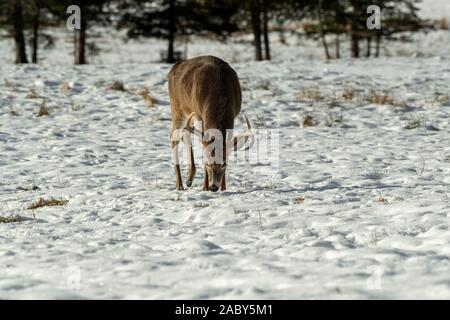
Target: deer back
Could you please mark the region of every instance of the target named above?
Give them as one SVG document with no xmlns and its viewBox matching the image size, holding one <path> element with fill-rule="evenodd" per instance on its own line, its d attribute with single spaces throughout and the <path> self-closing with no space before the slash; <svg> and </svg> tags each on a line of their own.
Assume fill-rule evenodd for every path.
<svg viewBox="0 0 450 320">
<path fill-rule="evenodd" d="M 203 56 L 176 63 L 168 74 L 169 92 L 172 108 L 172 112 L 174 112 L 186 120 L 193 111 L 202 122 L 203 126 L 203 130 L 212 129 L 226 130 L 234 128 L 234 119 L 239 113 L 241 108 L 242 98 L 241 88 L 239 82 L 236 72 L 225 62 L 218 58 L 210 56 Z"/>
</svg>

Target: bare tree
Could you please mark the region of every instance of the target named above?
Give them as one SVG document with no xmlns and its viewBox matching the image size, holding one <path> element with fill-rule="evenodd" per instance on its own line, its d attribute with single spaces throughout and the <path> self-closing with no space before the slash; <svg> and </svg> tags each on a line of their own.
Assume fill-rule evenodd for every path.
<svg viewBox="0 0 450 320">
<path fill-rule="evenodd" d="M 40 23 L 41 5 L 42 5 L 41 0 L 34 0 L 33 2 L 32 25 L 32 63 L 37 63 L 38 61 L 39 31 L 40 27 Z"/>
<path fill-rule="evenodd" d="M 319 26 L 320 38 L 321 36 L 323 46 L 325 51 L 326 56 L 327 60 L 331 58 L 326 40 L 325 33 L 323 25 L 322 14 L 322 0 L 318 0 L 317 6 L 316 7 L 317 15 Z"/>
<path fill-rule="evenodd" d="M 268 25 L 268 19 L 269 21 L 268 12 L 268 0 L 263 0 L 263 29 L 264 41 L 265 55 L 265 59 L 267 60 L 271 60 L 270 43 Z"/>
<path fill-rule="evenodd" d="M 75 59 L 74 63 L 78 65 L 86 64 L 86 28 L 87 26 L 86 19 L 84 16 L 83 11 L 84 7 L 82 5 L 80 8 L 82 13 L 81 16 L 80 20 L 81 24 L 80 25 L 80 29 L 75 29 L 74 37 L 75 55 Z"/>
<path fill-rule="evenodd" d="M 261 5 L 259 0 L 251 0 L 250 10 L 251 12 L 251 21 L 254 38 L 255 56 L 255 61 L 259 61 L 263 60 L 262 52 L 261 37 Z"/>
<path fill-rule="evenodd" d="M 26 49 L 24 33 L 24 26 L 23 17 L 22 2 L 18 0 L 13 2 L 12 7 L 12 13 L 10 17 L 13 27 L 13 35 L 15 43 L 15 55 L 16 53 L 15 63 L 19 64 L 20 63 L 28 63 L 26 53 Z"/>
</svg>

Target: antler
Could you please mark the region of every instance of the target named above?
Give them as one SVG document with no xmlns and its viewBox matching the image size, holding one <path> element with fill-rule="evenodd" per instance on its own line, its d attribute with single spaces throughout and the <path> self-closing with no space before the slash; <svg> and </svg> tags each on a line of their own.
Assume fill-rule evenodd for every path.
<svg viewBox="0 0 450 320">
<path fill-rule="evenodd" d="M 195 114 L 195 112 L 192 112 L 188 118 L 185 129 L 191 133 L 198 136 L 201 140 L 203 138 L 203 134 L 200 130 L 196 129 L 193 125 L 191 128 L 190 123 L 190 122 L 192 118 Z"/>
<path fill-rule="evenodd" d="M 241 149 L 245 151 L 246 150 L 250 149 L 253 145 L 255 141 L 255 137 L 251 129 L 251 125 L 248 117 L 244 115 L 245 120 L 247 128 L 245 132 L 234 136 L 232 141 L 234 152 Z M 203 133 L 199 130 L 193 126 L 190 126 L 190 123 L 196 112 L 192 112 L 187 119 L 187 123 L 184 129 L 193 134 L 203 139 Z M 249 145 L 247 143 L 250 141 Z M 243 149 L 241 148 L 247 146 Z"/>
<path fill-rule="evenodd" d="M 250 139 L 250 144 L 243 149 L 243 150 L 247 150 L 251 148 L 253 145 L 255 141 L 255 137 L 252 131 L 251 130 L 251 125 L 249 119 L 244 115 L 247 127 L 246 131 L 242 134 L 236 135 L 233 138 L 233 142 L 234 150 L 236 151 L 240 149 L 247 144 L 247 143 Z M 241 144 L 239 143 L 243 140 L 245 141 Z"/>
<path fill-rule="evenodd" d="M 251 130 L 251 126 L 248 118 L 245 114 L 244 116 L 246 121 L 247 127 L 247 132 L 248 134 L 245 140 L 244 144 L 244 146 L 247 141 L 249 137 L 251 141 L 248 147 L 247 147 L 243 150 L 247 150 L 250 149 L 253 145 L 255 141 L 255 137 L 252 131 Z"/>
</svg>

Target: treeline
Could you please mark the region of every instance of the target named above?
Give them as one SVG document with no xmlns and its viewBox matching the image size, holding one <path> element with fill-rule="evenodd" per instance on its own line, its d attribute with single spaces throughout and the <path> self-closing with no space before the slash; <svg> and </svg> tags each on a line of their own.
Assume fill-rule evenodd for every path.
<svg viewBox="0 0 450 320">
<path fill-rule="evenodd" d="M 163 58 L 167 62 L 171 63 L 179 59 L 174 45 L 178 39 L 192 35 L 207 35 L 225 39 L 236 32 L 252 32 L 255 60 L 271 59 L 269 31 L 278 31 L 283 42 L 286 25 L 301 23 L 301 28 L 305 35 L 321 41 L 327 58 L 340 58 L 342 39 L 348 39 L 352 57 L 368 56 L 378 56 L 382 39 L 393 39 L 395 34 L 406 31 L 417 31 L 425 26 L 418 16 L 417 0 L 388 1 L 384 0 L 98 0 L 94 1 L 80 0 L 1 0 L 0 5 L 0 29 L 5 29 L 15 44 L 15 63 L 39 62 L 39 46 L 53 46 L 53 39 L 45 31 L 50 27 L 64 26 L 70 14 L 65 11 L 70 5 L 77 5 L 81 10 L 81 28 L 73 30 L 74 38 L 74 64 L 86 64 L 86 44 L 89 37 L 89 29 L 96 25 L 126 30 L 129 38 L 146 37 L 155 37 L 167 40 L 167 49 Z M 371 14 L 366 11 L 370 5 L 378 5 L 382 11 L 381 28 L 368 29 L 367 20 Z M 27 50 L 32 50 L 29 59 Z"/>
</svg>

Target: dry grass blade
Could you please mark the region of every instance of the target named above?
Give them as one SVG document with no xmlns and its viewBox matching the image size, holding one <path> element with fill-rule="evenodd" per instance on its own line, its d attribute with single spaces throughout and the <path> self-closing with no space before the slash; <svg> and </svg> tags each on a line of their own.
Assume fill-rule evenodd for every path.
<svg viewBox="0 0 450 320">
<path fill-rule="evenodd" d="M 293 199 L 294 204 L 300 204 L 304 202 L 305 200 L 305 198 L 303 197 L 297 197 Z"/>
<path fill-rule="evenodd" d="M 395 100 L 392 97 L 385 93 L 380 93 L 373 91 L 375 90 L 370 90 L 369 93 L 368 97 L 368 101 L 373 104 L 388 105 L 393 105 L 395 104 Z"/>
<path fill-rule="evenodd" d="M 66 93 L 71 89 L 70 86 L 70 85 L 67 81 L 63 81 L 60 85 L 59 88 L 61 92 Z"/>
<path fill-rule="evenodd" d="M 422 167 L 420 173 L 419 171 L 419 175 L 422 176 L 423 173 L 425 168 L 425 163 L 426 165 L 424 157 L 421 155 L 420 154 L 422 161 Z"/>
<path fill-rule="evenodd" d="M 379 195 L 379 198 L 378 196 L 377 202 L 384 203 L 388 203 L 388 200 L 382 196 L 381 192 L 377 190 L 377 191 Z"/>
<path fill-rule="evenodd" d="M 10 115 L 13 116 L 20 116 L 20 112 L 16 109 L 18 108 L 11 108 L 9 112 Z"/>
<path fill-rule="evenodd" d="M 422 126 L 424 122 L 424 120 L 423 116 L 409 120 L 408 122 L 404 128 L 408 130 L 410 130 L 418 128 Z"/>
<path fill-rule="evenodd" d="M 49 111 L 49 110 L 44 100 L 39 106 L 36 112 L 36 116 L 38 117 L 47 116 L 50 114 Z"/>
<path fill-rule="evenodd" d="M 155 107 L 156 105 L 156 99 L 152 96 L 151 95 L 148 89 L 144 87 L 145 88 L 143 88 L 137 92 L 137 95 L 141 96 L 144 100 L 145 104 L 149 107 Z"/>
<path fill-rule="evenodd" d="M 302 102 L 322 101 L 326 98 L 321 94 L 321 93 L 319 89 L 308 88 L 296 94 L 296 97 L 297 101 Z"/>
<path fill-rule="evenodd" d="M 19 223 L 26 220 L 22 217 L 18 216 L 6 217 L 1 217 L 0 215 L 0 223 Z"/>
<path fill-rule="evenodd" d="M 354 96 L 354 94 L 353 90 L 349 89 L 347 89 L 343 92 L 342 96 L 344 99 L 348 101 L 353 100 Z"/>
<path fill-rule="evenodd" d="M 113 80 L 108 87 L 109 90 L 123 91 L 127 91 L 126 90 L 122 81 L 117 80 Z"/>
<path fill-rule="evenodd" d="M 37 99 L 42 97 L 38 94 L 36 92 L 33 88 L 29 88 L 27 95 L 26 93 L 26 98 L 31 99 Z"/>
<path fill-rule="evenodd" d="M 261 231 L 264 231 L 263 224 L 263 222 L 266 222 L 265 219 L 262 218 L 261 212 L 259 208 L 258 209 L 259 218 L 260 228 L 261 226 Z"/>
<path fill-rule="evenodd" d="M 449 23 L 447 19 L 446 18 L 442 18 L 435 22 L 435 28 L 439 30 L 449 30 Z"/>
<path fill-rule="evenodd" d="M 387 93 L 379 93 L 372 89 L 369 92 L 367 99 L 369 103 L 381 105 L 391 105 L 397 107 L 408 107 L 408 106 L 405 101 L 403 101 L 396 99 Z"/>
<path fill-rule="evenodd" d="M 310 115 L 307 115 L 303 118 L 302 123 L 302 127 L 308 127 L 317 126 L 319 122 Z"/>
<path fill-rule="evenodd" d="M 39 198 L 37 201 L 31 204 L 27 207 L 28 210 L 32 210 L 37 209 L 42 207 L 61 206 L 62 206 L 68 203 L 68 200 L 60 199 L 56 199 L 52 198 L 48 200 L 42 199 L 44 198 Z"/>
<path fill-rule="evenodd" d="M 4 79 L 4 83 L 5 87 L 9 88 L 13 88 L 15 86 L 14 83 L 13 83 L 7 79 Z"/>
<path fill-rule="evenodd" d="M 450 96 L 448 95 L 440 94 L 435 97 L 435 101 L 441 103 L 445 103 L 450 101 Z"/>
<path fill-rule="evenodd" d="M 209 207 L 209 204 L 205 203 L 194 203 L 193 206 L 193 208 L 204 208 Z"/>
<path fill-rule="evenodd" d="M 261 128 L 265 127 L 265 120 L 263 116 L 259 114 L 260 115 L 256 115 L 256 120 L 255 118 L 254 124 L 257 128 Z"/>
<path fill-rule="evenodd" d="M 333 125 L 338 124 L 342 124 L 343 122 L 343 115 L 341 114 L 332 114 L 328 116 L 325 121 L 325 125 L 329 127 L 333 127 Z"/>
</svg>

